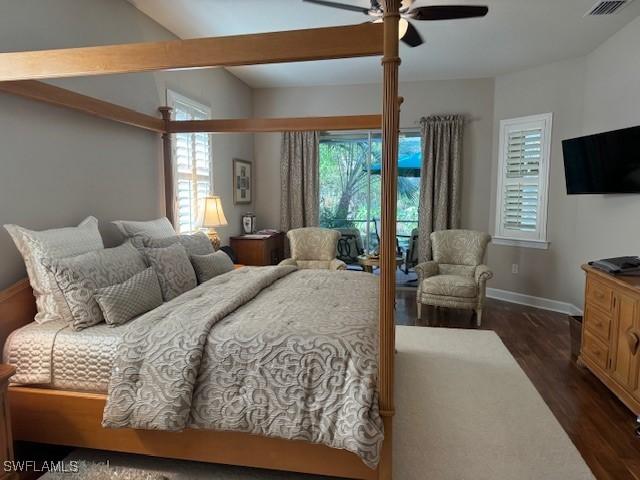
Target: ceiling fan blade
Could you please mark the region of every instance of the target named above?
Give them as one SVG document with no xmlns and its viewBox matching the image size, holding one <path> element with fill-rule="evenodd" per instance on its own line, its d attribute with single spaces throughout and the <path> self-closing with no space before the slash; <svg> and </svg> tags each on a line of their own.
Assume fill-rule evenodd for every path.
<svg viewBox="0 0 640 480">
<path fill-rule="evenodd" d="M 369 9 L 357 6 L 349 5 L 330 1 L 322 0 L 301 0 L 304 2 L 340 9 L 362 13 L 368 16 Z"/>
<path fill-rule="evenodd" d="M 415 27 L 408 21 L 407 31 L 401 39 L 402 42 L 411 47 L 416 47 L 424 43 L 423 39 Z"/>
<path fill-rule="evenodd" d="M 484 6 L 458 5 L 435 5 L 416 8 L 408 12 L 407 16 L 415 20 L 426 21 L 447 20 L 468 18 L 483 17 L 487 15 L 488 11 L 488 7 Z"/>
</svg>

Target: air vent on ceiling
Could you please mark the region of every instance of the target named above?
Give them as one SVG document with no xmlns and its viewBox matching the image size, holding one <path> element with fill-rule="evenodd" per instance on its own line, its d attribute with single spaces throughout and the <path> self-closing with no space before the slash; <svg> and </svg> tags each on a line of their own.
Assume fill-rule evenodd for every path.
<svg viewBox="0 0 640 480">
<path fill-rule="evenodd" d="M 586 14 L 585 16 L 591 16 L 612 15 L 616 13 L 621 9 L 627 4 L 633 0 L 601 0 L 596 3 Z"/>
</svg>

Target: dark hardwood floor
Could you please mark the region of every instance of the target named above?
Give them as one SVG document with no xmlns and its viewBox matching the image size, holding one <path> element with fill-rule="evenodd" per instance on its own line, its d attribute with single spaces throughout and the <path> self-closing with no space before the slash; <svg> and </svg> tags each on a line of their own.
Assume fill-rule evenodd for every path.
<svg viewBox="0 0 640 480">
<path fill-rule="evenodd" d="M 575 361 L 571 359 L 571 349 L 568 316 L 561 314 L 489 299 L 483 316 L 482 329 L 495 331 L 523 369 L 599 480 L 613 480 L 640 479 L 640 439 L 635 436 L 635 416 L 587 370 L 576 366 Z M 415 293 L 408 291 L 398 291 L 396 323 L 400 325 L 428 326 L 441 327 L 476 328 L 471 312 L 447 309 L 423 308 L 422 321 L 416 319 Z M 526 429 L 526 418 L 522 418 L 522 427 Z"/>
</svg>

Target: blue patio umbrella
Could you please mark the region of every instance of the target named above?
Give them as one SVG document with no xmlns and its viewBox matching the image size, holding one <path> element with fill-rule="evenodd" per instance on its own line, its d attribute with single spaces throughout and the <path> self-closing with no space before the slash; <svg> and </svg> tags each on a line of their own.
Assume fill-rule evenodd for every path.
<svg viewBox="0 0 640 480">
<path fill-rule="evenodd" d="M 420 177 L 421 163 L 422 163 L 421 156 L 422 155 L 418 152 L 413 153 L 400 156 L 398 163 L 398 175 L 404 177 Z M 381 174 L 381 163 L 373 163 L 371 166 L 371 174 Z"/>
</svg>

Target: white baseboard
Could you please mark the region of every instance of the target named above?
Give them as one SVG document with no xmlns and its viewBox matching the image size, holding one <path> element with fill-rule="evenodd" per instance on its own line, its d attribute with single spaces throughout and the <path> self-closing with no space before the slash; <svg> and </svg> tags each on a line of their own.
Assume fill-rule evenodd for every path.
<svg viewBox="0 0 640 480">
<path fill-rule="evenodd" d="M 550 299 L 546 298 L 533 296 L 516 292 L 493 288 L 487 288 L 486 293 L 487 297 L 504 301 L 533 307 L 557 312 L 569 315 L 582 315 L 583 313 L 581 309 L 570 303 Z"/>
</svg>

